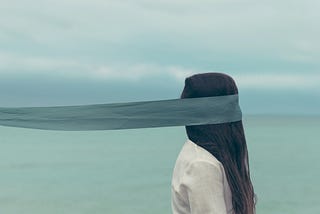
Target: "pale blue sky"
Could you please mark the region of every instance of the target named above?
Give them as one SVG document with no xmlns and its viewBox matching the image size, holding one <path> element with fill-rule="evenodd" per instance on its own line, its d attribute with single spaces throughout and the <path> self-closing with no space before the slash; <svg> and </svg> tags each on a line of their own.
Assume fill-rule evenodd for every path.
<svg viewBox="0 0 320 214">
<path fill-rule="evenodd" d="M 123 0 L 119 1 L 101 0 L 60 0 L 8 1 L 0 0 L 0 92 L 1 106 L 64 105 L 178 98 L 182 89 L 184 78 L 195 73 L 214 71 L 227 73 L 234 77 L 240 89 L 241 103 L 244 113 L 285 113 L 320 114 L 320 36 L 319 19 L 320 2 L 316 0 L 296 1 L 255 1 L 205 0 L 199 1 L 183 0 Z"/>
</svg>

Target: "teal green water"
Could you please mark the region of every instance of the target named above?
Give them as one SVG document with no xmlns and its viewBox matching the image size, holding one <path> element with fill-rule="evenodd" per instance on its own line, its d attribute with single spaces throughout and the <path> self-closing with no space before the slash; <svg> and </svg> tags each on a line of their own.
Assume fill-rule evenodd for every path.
<svg viewBox="0 0 320 214">
<path fill-rule="evenodd" d="M 149 213 L 156 214 L 171 213 L 170 200 L 170 185 L 172 172 L 176 158 L 187 137 L 183 127 L 154 128 L 144 129 L 104 131 L 70 132 L 38 130 L 0 127 L 0 213 L 11 214 L 77 214 L 128 213 L 133 214 Z M 294 214 L 298 213 L 311 214 L 320 213 L 320 186 L 318 182 L 320 175 L 319 137 L 320 129 L 320 117 L 283 117 L 251 116 L 244 119 L 245 128 L 250 158 L 251 175 L 258 199 L 257 210 L 258 214 L 283 213 Z"/>
</svg>

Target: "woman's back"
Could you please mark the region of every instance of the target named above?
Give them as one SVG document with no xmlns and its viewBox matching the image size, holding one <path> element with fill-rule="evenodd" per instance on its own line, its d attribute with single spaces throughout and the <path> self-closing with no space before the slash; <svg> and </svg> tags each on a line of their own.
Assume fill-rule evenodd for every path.
<svg viewBox="0 0 320 214">
<path fill-rule="evenodd" d="M 189 139 L 187 139 L 180 152 L 175 165 L 173 173 L 171 186 L 172 194 L 171 202 L 173 214 L 205 214 L 209 213 L 228 214 L 233 214 L 232 205 L 232 197 L 226 176 L 223 165 L 211 154 L 206 150 L 196 144 Z"/>
<path fill-rule="evenodd" d="M 250 176 L 248 153 L 242 120 L 238 120 L 216 124 L 198 124 L 185 126 L 186 132 L 189 140 L 184 146 L 177 160 L 176 166 L 174 170 L 172 185 L 173 191 L 172 201 L 173 213 L 179 213 L 204 214 L 208 213 L 213 214 L 217 213 L 220 214 L 230 213 L 245 214 L 255 214 L 255 195 Z M 238 95 L 238 89 L 234 80 L 228 75 L 221 73 L 210 72 L 210 73 L 195 74 L 185 79 L 185 85 L 181 95 L 180 99 L 216 96 Z M 208 105 L 208 111 L 212 110 Z"/>
</svg>

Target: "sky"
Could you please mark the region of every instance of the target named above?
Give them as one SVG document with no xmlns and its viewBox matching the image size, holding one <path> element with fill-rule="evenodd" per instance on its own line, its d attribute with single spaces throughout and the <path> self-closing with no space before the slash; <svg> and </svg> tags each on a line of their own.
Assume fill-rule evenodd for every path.
<svg viewBox="0 0 320 214">
<path fill-rule="evenodd" d="M 228 74 L 234 78 L 239 88 L 240 104 L 245 114 L 300 114 L 309 115 L 320 114 L 320 30 L 319 26 L 320 14 L 320 2 L 316 0 L 297 1 L 293 0 L 276 1 L 232 0 L 154 0 L 54 0 L 20 0 L 0 1 L 0 106 L 35 106 L 68 105 L 171 99 L 178 98 L 183 88 L 185 78 L 193 74 L 208 72 L 220 72 Z"/>
</svg>

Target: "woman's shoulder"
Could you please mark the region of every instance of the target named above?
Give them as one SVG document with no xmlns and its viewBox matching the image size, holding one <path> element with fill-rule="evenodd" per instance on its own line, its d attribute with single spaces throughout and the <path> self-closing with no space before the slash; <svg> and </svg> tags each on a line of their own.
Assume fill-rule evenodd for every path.
<svg viewBox="0 0 320 214">
<path fill-rule="evenodd" d="M 223 171 L 223 167 L 220 161 L 216 159 L 213 155 L 203 148 L 199 146 L 189 139 L 187 139 L 180 152 L 176 161 L 174 169 L 174 175 L 177 177 L 181 177 L 187 171 L 195 169 L 198 170 L 210 168 L 214 168 L 218 170 Z"/>
<path fill-rule="evenodd" d="M 182 152 L 182 155 L 189 155 L 189 163 L 195 163 L 202 164 L 200 163 L 206 164 L 210 164 L 218 166 L 222 166 L 221 162 L 212 154 L 208 151 L 195 143 L 192 140 L 188 139 L 187 139 L 183 148 L 184 152 Z"/>
</svg>

